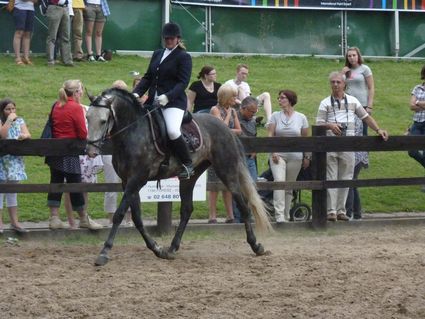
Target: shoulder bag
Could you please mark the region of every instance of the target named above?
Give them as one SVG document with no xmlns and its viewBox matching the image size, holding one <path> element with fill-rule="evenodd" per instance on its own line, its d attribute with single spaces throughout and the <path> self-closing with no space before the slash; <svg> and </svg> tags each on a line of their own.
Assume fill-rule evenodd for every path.
<svg viewBox="0 0 425 319">
<path fill-rule="evenodd" d="M 45 125 L 40 138 L 42 139 L 46 139 L 53 138 L 53 124 L 52 113 L 54 108 L 56 104 L 56 102 L 54 102 L 51 109 L 48 120 L 47 121 Z"/>
</svg>

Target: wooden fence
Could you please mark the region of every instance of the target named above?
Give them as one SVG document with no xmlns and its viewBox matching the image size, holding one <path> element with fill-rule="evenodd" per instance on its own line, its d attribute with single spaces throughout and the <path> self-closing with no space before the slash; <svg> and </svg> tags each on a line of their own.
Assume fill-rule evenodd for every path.
<svg viewBox="0 0 425 319">
<path fill-rule="evenodd" d="M 247 152 L 267 153 L 274 152 L 312 152 L 313 157 L 312 164 L 313 180 L 309 181 L 285 182 L 257 182 L 258 190 L 293 189 L 303 189 L 312 190 L 312 224 L 314 228 L 326 228 L 327 219 L 326 202 L 326 188 L 391 186 L 408 185 L 420 185 L 425 184 L 425 177 L 401 178 L 392 178 L 326 181 L 326 152 L 337 151 L 394 151 L 425 150 L 425 136 L 392 136 L 385 142 L 379 137 L 375 136 L 361 137 L 335 137 L 325 136 L 325 128 L 318 126 L 313 126 L 313 137 L 290 137 L 280 138 L 276 137 L 246 138 L 240 138 Z M 37 139 L 21 141 L 13 140 L 0 140 L 0 156 L 8 154 L 27 156 L 34 156 L 75 155 L 84 154 L 85 146 L 85 141 L 69 139 Z M 36 193 L 59 192 L 91 192 L 122 191 L 121 185 L 107 183 L 87 184 L 0 184 L 0 193 Z M 171 203 L 158 203 L 158 230 L 163 233 L 171 230 Z M 207 189 L 223 189 L 223 185 L 215 183 L 208 183 Z M 111 154 L 111 146 L 106 143 L 103 149 L 103 154 Z"/>
</svg>

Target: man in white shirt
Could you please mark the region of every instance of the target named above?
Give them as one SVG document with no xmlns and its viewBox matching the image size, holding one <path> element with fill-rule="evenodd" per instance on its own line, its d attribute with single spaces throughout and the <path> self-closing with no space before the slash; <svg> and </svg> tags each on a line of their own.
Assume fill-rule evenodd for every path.
<svg viewBox="0 0 425 319">
<path fill-rule="evenodd" d="M 251 90 L 249 84 L 246 82 L 249 72 L 248 66 L 245 64 L 238 64 L 236 70 L 236 78 L 226 81 L 225 84 L 231 85 L 237 89 L 238 93 L 238 97 L 236 103 L 240 105 L 241 103 L 246 97 L 251 95 Z M 267 119 L 267 123 L 269 122 L 271 117 L 272 111 L 271 98 L 269 92 L 264 92 L 256 97 L 258 101 L 260 106 L 263 106 L 266 114 Z"/>
<path fill-rule="evenodd" d="M 388 138 L 388 133 L 384 130 L 380 129 L 376 121 L 368 114 L 360 103 L 356 98 L 345 93 L 345 79 L 341 73 L 335 71 L 330 74 L 329 78 L 332 94 L 321 101 L 317 116 L 317 124 L 326 126 L 328 136 L 354 136 L 355 118 L 357 116 L 386 141 Z M 355 157 L 353 152 L 327 152 L 327 180 L 351 180 L 353 177 Z M 328 221 L 334 221 L 338 220 L 347 221 L 350 219 L 346 216 L 346 210 L 345 205 L 349 188 L 340 188 L 336 189 L 327 189 L 327 215 Z"/>
</svg>

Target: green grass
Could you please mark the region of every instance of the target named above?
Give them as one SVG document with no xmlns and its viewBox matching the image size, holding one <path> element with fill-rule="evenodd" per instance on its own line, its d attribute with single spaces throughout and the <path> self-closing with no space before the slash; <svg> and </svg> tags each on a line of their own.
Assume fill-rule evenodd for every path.
<svg viewBox="0 0 425 319">
<path fill-rule="evenodd" d="M 39 137 L 53 102 L 57 97 L 58 89 L 66 79 L 81 79 L 91 94 L 97 94 L 111 85 L 114 80 L 123 79 L 130 85 L 132 81 L 128 71 L 136 70 L 142 73 L 146 70 L 149 59 L 133 56 L 114 56 L 112 62 L 105 64 L 96 64 L 80 63 L 76 68 L 67 68 L 59 66 L 48 68 L 45 59 L 40 57 L 34 59 L 35 67 L 18 67 L 11 56 L 0 56 L 0 98 L 10 97 L 16 101 L 18 114 L 24 117 L 34 139 Z M 198 57 L 193 59 L 194 64 L 192 77 L 193 81 L 203 64 L 212 64 L 217 68 L 218 81 L 222 83 L 234 77 L 235 67 L 238 63 L 247 63 L 250 67 L 249 82 L 254 95 L 267 91 L 271 93 L 274 111 L 279 110 L 276 98 L 279 90 L 285 88 L 294 89 L 300 98 L 296 109 L 306 115 L 311 126 L 314 122 L 319 102 L 330 93 L 327 78 L 331 71 L 342 69 L 343 59 L 294 58 L 242 57 L 229 58 L 213 57 Z M 376 89 L 374 111 L 374 116 L 382 128 L 386 128 L 392 135 L 402 135 L 411 121 L 412 114 L 408 107 L 411 89 L 420 82 L 419 73 L 423 62 L 415 61 L 410 62 L 378 61 L 366 61 L 373 71 Z M 425 211 L 424 195 L 418 186 L 410 187 L 385 187 L 360 189 L 364 210 L 372 212 Z M 404 152 L 370 153 L 370 168 L 361 172 L 360 178 L 408 177 L 423 176 L 423 169 Z M 47 220 L 46 194 L 20 194 L 19 199 L 20 220 Z M 26 157 L 26 168 L 29 179 L 25 183 L 47 183 L 49 179 L 48 169 L 42 157 Z M 90 193 L 89 210 L 94 217 L 104 217 L 103 208 L 103 193 Z M 198 218 L 207 218 L 208 214 L 207 204 L 203 202 L 196 202 L 193 217 Z M 156 204 L 143 204 L 144 214 L 152 217 L 156 216 Z M 267 164 L 267 154 L 259 154 L 259 172 L 263 171 Z M 309 203 L 310 197 L 309 191 L 304 191 L 303 199 Z M 265 128 L 259 128 L 259 136 L 266 136 Z M 219 203 L 220 215 L 224 217 L 222 204 Z M 174 207 L 176 217 L 179 206 L 177 202 Z M 86 98 L 83 103 L 89 104 Z"/>
</svg>

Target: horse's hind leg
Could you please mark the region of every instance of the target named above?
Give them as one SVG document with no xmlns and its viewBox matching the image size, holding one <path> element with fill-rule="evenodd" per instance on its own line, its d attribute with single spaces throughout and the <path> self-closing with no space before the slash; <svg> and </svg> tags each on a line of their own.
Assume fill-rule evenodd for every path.
<svg viewBox="0 0 425 319">
<path fill-rule="evenodd" d="M 246 196 L 255 196 L 252 193 L 245 191 L 245 196 L 243 196 L 243 189 L 248 189 L 248 185 L 251 185 L 253 182 L 245 165 L 238 165 L 238 161 L 243 160 L 238 158 L 233 162 L 221 166 L 216 164 L 214 168 L 217 174 L 222 181 L 231 192 L 233 200 L 234 199 L 241 214 L 242 219 L 244 223 L 247 236 L 247 241 L 253 251 L 257 255 L 263 255 L 265 251 L 263 246 L 259 243 L 258 243 L 249 219 L 250 219 L 249 208 L 247 204 L 249 200 Z M 257 191 L 254 187 L 250 191 Z M 242 173 L 241 170 L 245 170 Z"/>
<path fill-rule="evenodd" d="M 250 215 L 248 206 L 245 202 L 243 197 L 240 193 L 232 192 L 233 199 L 235 200 L 238 208 L 241 214 L 242 221 L 244 222 L 246 232 L 247 236 L 247 241 L 253 251 L 257 255 L 263 255 L 265 252 L 264 247 L 259 243 L 257 243 L 256 237 L 254 233 L 253 228 L 250 221 L 251 216 Z"/>
</svg>

